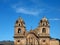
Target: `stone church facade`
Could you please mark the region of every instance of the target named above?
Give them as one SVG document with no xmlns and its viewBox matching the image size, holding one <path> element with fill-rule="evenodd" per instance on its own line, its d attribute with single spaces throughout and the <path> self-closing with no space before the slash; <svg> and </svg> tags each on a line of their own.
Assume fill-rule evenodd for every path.
<svg viewBox="0 0 60 45">
<path fill-rule="evenodd" d="M 17 19 L 15 24 L 14 31 L 14 45 L 60 45 L 60 40 L 56 39 L 50 37 L 50 26 L 48 21 L 46 17 L 43 17 L 40 21 L 38 27 L 36 29 L 32 30 L 32 28 L 28 33 L 26 29 L 24 20 L 22 18 L 18 18 L 18 21 Z"/>
</svg>

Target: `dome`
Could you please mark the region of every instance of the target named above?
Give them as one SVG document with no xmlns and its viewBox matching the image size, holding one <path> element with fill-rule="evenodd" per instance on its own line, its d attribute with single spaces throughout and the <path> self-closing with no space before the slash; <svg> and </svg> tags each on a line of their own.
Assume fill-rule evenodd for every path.
<svg viewBox="0 0 60 45">
<path fill-rule="evenodd" d="M 16 19 L 16 23 L 21 23 L 25 24 L 25 23 L 21 17 L 19 17 L 17 21 Z"/>
<path fill-rule="evenodd" d="M 47 18 L 44 16 L 42 19 L 42 21 L 47 21 Z"/>
<path fill-rule="evenodd" d="M 47 18 L 45 17 L 43 17 L 40 21 L 39 25 L 40 24 L 39 26 L 49 26 L 49 23 Z"/>
<path fill-rule="evenodd" d="M 25 23 L 23 19 L 20 17 L 16 20 L 15 26 L 25 27 Z"/>
</svg>

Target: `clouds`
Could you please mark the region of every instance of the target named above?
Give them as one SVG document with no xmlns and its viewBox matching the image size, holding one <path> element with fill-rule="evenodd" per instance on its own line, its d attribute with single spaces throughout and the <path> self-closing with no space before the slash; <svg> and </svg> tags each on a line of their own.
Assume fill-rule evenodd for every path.
<svg viewBox="0 0 60 45">
<path fill-rule="evenodd" d="M 16 12 L 19 13 L 21 13 L 31 15 L 38 15 L 39 13 L 39 12 L 35 10 L 34 12 L 34 10 L 30 10 L 23 8 L 16 8 Z"/>
<path fill-rule="evenodd" d="M 60 21 L 60 19 L 58 18 L 52 18 L 54 19 L 50 19 L 48 20 L 56 21 Z"/>
<path fill-rule="evenodd" d="M 31 0 L 27 1 L 23 2 L 25 1 L 21 1 L 14 5 L 13 8 L 15 9 L 16 13 L 20 13 L 25 14 L 37 16 L 43 13 L 45 10 L 44 8 L 41 8 L 38 6 L 39 5 L 33 2 L 35 1 L 36 3 L 36 0 L 33 0 L 34 1 Z M 39 2 L 39 1 L 38 0 L 38 2 Z M 41 5 L 41 4 L 40 3 L 40 5 Z M 15 7 L 14 8 L 14 6 L 15 6 Z"/>
<path fill-rule="evenodd" d="M 20 0 L 20 1 L 13 5 L 14 6 L 16 6 L 12 8 L 17 12 L 15 13 L 19 13 L 20 15 L 20 13 L 24 14 L 37 16 L 40 15 L 47 15 L 48 13 L 48 15 L 52 14 L 57 15 L 59 13 L 59 9 L 54 7 L 49 6 L 41 0 L 36 0 L 38 1 L 34 0 Z M 55 12 L 56 12 L 56 13 L 55 14 Z"/>
<path fill-rule="evenodd" d="M 38 10 L 32 8 L 32 9 L 25 8 L 21 7 L 23 8 L 16 8 L 16 13 L 20 13 L 25 14 L 37 16 L 43 12 L 43 9 L 38 9 L 40 10 L 36 9 Z"/>
<path fill-rule="evenodd" d="M 24 14 L 37 16 L 42 13 L 43 13 L 45 9 L 41 8 L 42 9 L 34 7 L 29 7 L 25 6 L 27 7 L 20 5 L 22 4 L 19 5 L 17 4 L 13 6 L 12 5 L 13 9 L 17 12 L 15 13 L 20 13 Z"/>
</svg>

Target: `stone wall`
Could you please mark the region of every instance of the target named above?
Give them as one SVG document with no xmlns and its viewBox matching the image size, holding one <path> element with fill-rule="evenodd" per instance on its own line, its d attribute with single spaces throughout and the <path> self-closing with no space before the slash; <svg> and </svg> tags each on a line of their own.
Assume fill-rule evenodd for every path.
<svg viewBox="0 0 60 45">
<path fill-rule="evenodd" d="M 50 41 L 50 45 L 59 45 L 59 40 L 51 39 Z"/>
</svg>

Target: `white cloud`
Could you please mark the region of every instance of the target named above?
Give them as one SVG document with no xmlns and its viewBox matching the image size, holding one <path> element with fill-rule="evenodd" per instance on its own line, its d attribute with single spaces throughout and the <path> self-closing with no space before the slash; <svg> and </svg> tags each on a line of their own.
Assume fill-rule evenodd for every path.
<svg viewBox="0 0 60 45">
<path fill-rule="evenodd" d="M 31 10 L 23 8 L 16 8 L 16 12 L 19 13 L 27 14 L 32 15 L 39 15 L 39 12 L 35 10 Z"/>
<path fill-rule="evenodd" d="M 58 12 L 60 11 L 59 9 L 57 9 L 54 7 L 49 6 L 41 0 L 28 0 L 28 2 L 34 3 L 32 4 L 28 3 L 23 1 L 24 0 L 20 0 L 20 1 L 12 6 L 12 8 L 14 8 L 16 12 L 16 13 L 20 13 L 25 14 L 37 16 L 40 15 L 44 15 L 48 13 L 51 13 L 49 14 L 54 13 L 55 15 L 55 12 Z M 54 19 L 54 20 L 56 20 L 58 19 Z M 49 19 L 52 20 L 53 20 L 53 19 Z M 29 6 L 29 4 L 30 4 L 30 5 Z M 58 13 L 56 13 L 56 14 L 57 14 Z"/>
<path fill-rule="evenodd" d="M 60 20 L 59 18 L 53 18 L 55 19 L 50 19 L 48 20 L 53 20 L 57 21 Z"/>
<path fill-rule="evenodd" d="M 42 14 L 46 12 L 46 9 L 44 8 L 39 8 L 39 6 L 37 5 L 32 5 L 34 6 L 30 5 L 29 7 L 24 3 L 22 2 L 24 1 L 21 1 L 16 4 L 12 5 L 12 8 L 17 12 L 15 13 L 20 13 L 25 14 L 37 16 Z M 30 1 L 31 1 L 32 0 L 30 0 Z M 35 0 L 35 1 L 36 1 L 37 0 Z M 41 6 L 41 5 L 40 4 L 40 6 Z"/>
</svg>

